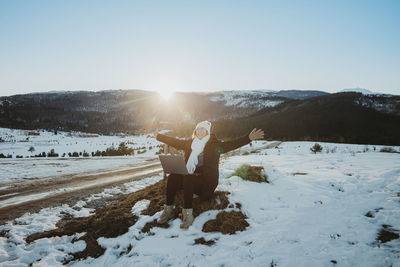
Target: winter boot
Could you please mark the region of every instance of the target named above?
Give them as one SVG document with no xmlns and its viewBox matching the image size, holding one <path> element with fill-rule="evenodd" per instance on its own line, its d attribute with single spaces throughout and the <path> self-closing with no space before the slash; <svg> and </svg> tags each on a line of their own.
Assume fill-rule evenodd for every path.
<svg viewBox="0 0 400 267">
<path fill-rule="evenodd" d="M 163 224 L 167 222 L 174 217 L 173 206 L 174 205 L 164 205 L 164 209 L 162 213 L 157 222 L 160 224 Z"/>
<path fill-rule="evenodd" d="M 183 217 L 182 224 L 180 226 L 181 229 L 188 229 L 192 224 L 194 220 L 193 214 L 193 209 L 191 208 L 189 209 L 182 209 L 182 213 Z"/>
</svg>

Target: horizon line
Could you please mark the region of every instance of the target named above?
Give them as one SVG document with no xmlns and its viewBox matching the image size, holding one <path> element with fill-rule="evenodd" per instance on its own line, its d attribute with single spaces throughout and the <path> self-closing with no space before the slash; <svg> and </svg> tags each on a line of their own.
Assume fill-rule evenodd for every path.
<svg viewBox="0 0 400 267">
<path fill-rule="evenodd" d="M 243 91 L 267 91 L 271 92 L 290 91 L 315 91 L 324 92 L 330 94 L 339 93 L 345 90 L 366 90 L 372 94 L 393 95 L 395 94 L 376 92 L 365 88 L 357 87 L 346 87 L 348 88 L 343 88 L 333 92 L 325 91 L 327 90 L 313 89 L 282 89 L 278 90 L 261 88 L 257 89 L 215 89 L 217 90 L 207 89 L 198 91 L 194 90 L 169 90 L 173 93 L 210 93 L 220 92 Z M 144 91 L 153 92 L 157 93 L 164 90 L 147 89 L 131 88 L 115 88 L 113 89 L 98 89 L 100 90 L 92 89 L 75 89 L 77 90 L 69 89 L 65 90 L 65 89 L 56 90 L 38 91 L 24 93 L 20 93 L 7 95 L 0 95 L 0 97 L 8 97 L 21 95 L 38 94 L 54 93 L 71 92 L 95 92 L 118 91 Z"/>
</svg>

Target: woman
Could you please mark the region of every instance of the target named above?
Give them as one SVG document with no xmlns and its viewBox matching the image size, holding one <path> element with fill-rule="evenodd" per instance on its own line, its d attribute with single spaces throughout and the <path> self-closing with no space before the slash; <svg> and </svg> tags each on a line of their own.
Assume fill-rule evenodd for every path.
<svg viewBox="0 0 400 267">
<path fill-rule="evenodd" d="M 213 133 L 210 133 L 211 125 L 210 121 L 201 121 L 196 126 L 191 139 L 182 140 L 159 134 L 157 130 L 154 134 L 157 140 L 173 147 L 179 150 L 184 150 L 186 165 L 189 175 L 170 174 L 168 177 L 166 192 L 166 204 L 163 211 L 157 223 L 164 223 L 173 218 L 173 208 L 175 196 L 177 190 L 183 188 L 184 196 L 184 206 L 182 211 L 183 217 L 183 221 L 180 227 L 186 230 L 191 225 L 194 219 L 192 212 L 192 202 L 194 193 L 198 195 L 203 201 L 211 198 L 218 184 L 219 171 L 218 168 L 220 154 L 225 153 L 245 145 L 256 139 L 262 139 L 265 133 L 260 129 L 258 130 L 254 129 L 248 134 L 235 140 L 224 142 L 217 139 Z"/>
</svg>

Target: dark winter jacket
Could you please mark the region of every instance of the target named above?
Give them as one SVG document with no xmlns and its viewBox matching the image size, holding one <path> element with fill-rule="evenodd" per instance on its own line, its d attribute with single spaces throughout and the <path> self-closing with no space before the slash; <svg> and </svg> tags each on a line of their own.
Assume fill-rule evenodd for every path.
<svg viewBox="0 0 400 267">
<path fill-rule="evenodd" d="M 220 154 L 228 152 L 234 150 L 251 142 L 248 134 L 237 139 L 225 142 L 217 139 L 215 134 L 211 133 L 210 138 L 206 144 L 203 151 L 203 164 L 202 169 L 203 179 L 205 179 L 208 184 L 215 188 L 216 188 L 218 184 L 219 170 L 218 166 L 219 164 Z M 179 150 L 183 150 L 185 153 L 185 162 L 187 162 L 191 152 L 192 139 L 181 140 L 161 134 L 158 134 L 156 139 L 159 141 L 169 145 Z"/>
</svg>

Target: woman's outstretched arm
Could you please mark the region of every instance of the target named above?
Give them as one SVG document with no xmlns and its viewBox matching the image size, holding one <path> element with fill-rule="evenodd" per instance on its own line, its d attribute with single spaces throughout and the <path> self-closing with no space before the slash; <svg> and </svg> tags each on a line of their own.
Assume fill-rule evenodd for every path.
<svg viewBox="0 0 400 267">
<path fill-rule="evenodd" d="M 154 133 L 154 135 L 156 139 L 157 140 L 173 147 L 179 150 L 184 150 L 187 141 L 186 140 L 182 140 L 171 137 L 161 134 L 158 133 L 158 131 L 157 129 Z"/>
<path fill-rule="evenodd" d="M 264 134 L 263 130 L 254 128 L 250 133 L 237 139 L 225 142 L 223 141 L 220 142 L 220 146 L 222 149 L 222 153 L 225 153 L 236 149 L 249 143 L 253 140 L 259 139 L 263 139 L 264 138 Z"/>
</svg>

